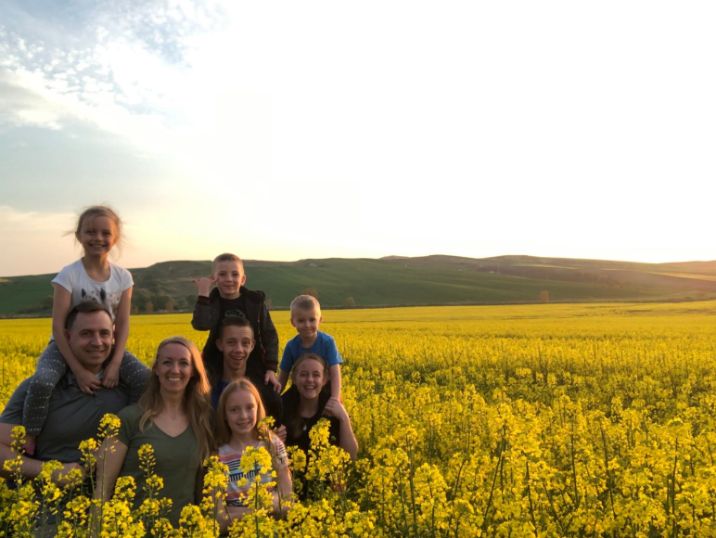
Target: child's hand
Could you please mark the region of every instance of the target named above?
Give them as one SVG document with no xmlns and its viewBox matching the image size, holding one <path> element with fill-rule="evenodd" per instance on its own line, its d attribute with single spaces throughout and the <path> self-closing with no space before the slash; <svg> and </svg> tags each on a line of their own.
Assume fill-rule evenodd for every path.
<svg viewBox="0 0 716 538">
<path fill-rule="evenodd" d="M 96 375 L 88 370 L 81 368 L 78 372 L 74 372 L 80 390 L 88 394 L 94 394 L 94 391 L 100 389 L 102 385 L 100 381 Z"/>
<path fill-rule="evenodd" d="M 107 366 L 104 371 L 102 381 L 102 385 L 107 388 L 112 388 L 117 386 L 119 379 L 119 370 L 120 364 L 116 361 L 112 360 Z"/>
<path fill-rule="evenodd" d="M 275 372 L 271 370 L 267 370 L 267 371 L 264 377 L 264 384 L 271 384 L 276 392 L 280 393 L 281 389 L 281 385 L 276 377 Z"/>
<path fill-rule="evenodd" d="M 28 456 L 33 456 L 35 452 L 36 446 L 36 441 L 35 436 L 30 435 L 26 435 L 26 440 L 25 444 L 23 448 Z"/>
<path fill-rule="evenodd" d="M 57 485 L 62 486 L 68 483 L 72 471 L 76 470 L 80 471 L 82 477 L 84 474 L 84 469 L 79 463 L 75 462 L 71 462 L 69 463 L 64 463 L 61 469 L 59 469 L 52 474 L 52 479 Z"/>
<path fill-rule="evenodd" d="M 330 417 L 334 417 L 341 421 L 342 421 L 347 417 L 347 413 L 342 403 L 335 397 L 331 397 L 326 403 L 324 408 L 323 415 Z"/>
<path fill-rule="evenodd" d="M 280 440 L 285 443 L 287 431 L 285 425 L 281 425 L 273 430 L 275 434 L 279 437 Z"/>
<path fill-rule="evenodd" d="M 193 281 L 197 289 L 197 295 L 202 296 L 209 297 L 211 291 L 216 281 L 215 277 L 201 277 L 193 280 Z"/>
</svg>

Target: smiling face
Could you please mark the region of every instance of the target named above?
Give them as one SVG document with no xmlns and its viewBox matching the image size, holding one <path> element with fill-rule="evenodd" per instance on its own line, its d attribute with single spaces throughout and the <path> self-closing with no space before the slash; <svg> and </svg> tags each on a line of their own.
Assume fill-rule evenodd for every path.
<svg viewBox="0 0 716 538">
<path fill-rule="evenodd" d="M 113 324 L 108 312 L 100 310 L 92 312 L 79 312 L 71 326 L 65 333 L 71 350 L 82 366 L 93 373 L 98 373 L 111 351 L 113 343 Z"/>
<path fill-rule="evenodd" d="M 303 341 L 311 341 L 315 340 L 320 325 L 321 319 L 320 309 L 314 308 L 298 308 L 293 311 L 291 315 L 291 323 L 295 328 Z"/>
<path fill-rule="evenodd" d="M 317 398 L 328 379 L 326 374 L 324 365 L 321 361 L 310 358 L 306 358 L 297 363 L 294 367 L 293 376 L 293 382 L 302 398 L 308 400 L 312 400 Z"/>
<path fill-rule="evenodd" d="M 235 326 L 229 325 L 223 327 L 221 336 L 216 342 L 217 347 L 223 354 L 223 377 L 227 380 L 234 379 L 245 375 L 246 366 L 246 362 L 255 344 L 253 336 L 253 332 L 250 326 Z"/>
<path fill-rule="evenodd" d="M 84 249 L 85 255 L 90 256 L 102 257 L 107 255 L 116 243 L 118 239 L 118 230 L 116 225 L 113 220 L 106 216 L 97 215 L 85 217 L 82 222 L 76 235 L 77 239 Z"/>
<path fill-rule="evenodd" d="M 255 429 L 258 419 L 258 405 L 254 395 L 247 390 L 239 388 L 229 394 L 226 401 L 225 412 L 225 419 L 228 427 L 232 434 L 242 436 L 250 435 Z"/>
<path fill-rule="evenodd" d="M 240 293 L 240 287 L 245 284 L 246 278 L 242 264 L 236 261 L 219 261 L 214 264 L 214 277 L 216 280 L 216 285 L 222 298 L 229 299 L 234 299 L 239 297 Z"/>
<path fill-rule="evenodd" d="M 188 348 L 178 343 L 168 343 L 159 349 L 154 368 L 154 373 L 158 379 L 160 391 L 168 393 L 179 393 L 184 392 L 194 372 L 192 357 Z"/>
</svg>

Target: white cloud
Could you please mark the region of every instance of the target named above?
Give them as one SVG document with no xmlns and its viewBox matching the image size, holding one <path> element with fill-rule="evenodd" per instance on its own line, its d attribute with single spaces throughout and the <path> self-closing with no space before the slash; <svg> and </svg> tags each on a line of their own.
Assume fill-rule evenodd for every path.
<svg viewBox="0 0 716 538">
<path fill-rule="evenodd" d="M 59 212 L 57 213 L 45 213 L 34 211 L 24 211 L 5 205 L 0 205 L 0 227 L 5 230 L 15 233 L 21 232 L 29 228 L 45 232 L 50 230 L 55 231 L 64 228 L 71 230 L 74 221 L 78 217 L 70 213 Z"/>
<path fill-rule="evenodd" d="M 65 236 L 65 232 L 71 232 L 77 217 L 68 213 L 46 213 L 31 211 L 22 211 L 6 205 L 0 205 L 0 229 L 4 231 L 0 236 L 0 252 L 13 254 L 0 257 L 0 276 L 9 276 L 29 273 L 38 274 L 56 272 L 72 258 L 72 238 Z M 48 281 L 48 294 L 51 292 Z"/>
<path fill-rule="evenodd" d="M 244 225 L 231 219 L 236 204 L 250 222 L 270 213 L 271 225 L 244 243 L 254 249 L 275 248 L 273 259 L 354 250 L 362 255 L 443 252 L 477 256 L 505 251 L 623 257 L 635 243 L 668 259 L 690 240 L 694 252 L 708 248 L 700 230 L 708 227 L 708 197 L 699 195 L 716 170 L 713 158 L 716 78 L 709 66 L 716 38 L 709 25 L 715 8 L 701 1 L 676 9 L 668 3 L 607 1 L 591 5 L 566 1 L 489 3 L 471 2 L 332 1 L 270 2 L 168 0 L 152 2 L 129 0 L 73 7 L 78 31 L 66 31 L 69 23 L 49 12 L 0 30 L 0 94 L 0 125 L 30 125 L 73 132 L 72 122 L 90 123 L 131 143 L 141 156 L 130 165 L 117 152 L 107 160 L 121 172 L 129 169 L 126 192 L 143 198 L 126 206 L 146 211 L 154 205 L 142 189 L 150 180 L 161 184 L 162 214 L 133 220 L 158 231 L 166 257 L 174 234 L 190 239 L 176 246 L 171 255 L 190 245 L 205 258 L 202 242 L 218 246 L 244 234 Z M 290 238 L 296 226 L 290 215 L 295 204 L 313 205 L 331 225 L 317 237 Z M 90 179 L 98 174 L 90 165 L 68 169 Z M 138 243 L 145 235 L 137 232 L 137 248 L 149 256 L 153 246 Z M 210 222 L 208 230 L 191 231 L 195 222 Z M 162 172 L 146 173 L 150 160 Z"/>
<path fill-rule="evenodd" d="M 6 72 L 0 71 L 0 93 L 3 97 L 0 101 L 0 129 L 11 127 L 27 125 L 57 130 L 61 128 L 61 121 L 64 115 L 63 107 L 48 100 L 43 87 L 33 87 L 32 77 L 27 76 L 21 81 L 19 75 L 11 76 Z"/>
</svg>

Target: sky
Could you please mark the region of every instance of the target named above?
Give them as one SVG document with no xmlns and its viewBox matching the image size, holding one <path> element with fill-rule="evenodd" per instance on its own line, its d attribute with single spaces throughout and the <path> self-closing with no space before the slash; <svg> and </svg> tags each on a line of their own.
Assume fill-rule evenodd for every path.
<svg viewBox="0 0 716 538">
<path fill-rule="evenodd" d="M 168 260 L 207 260 L 227 250 L 247 259 L 292 260 L 308 258 L 446 254 L 475 257 L 515 254 L 656 262 L 716 259 L 712 233 L 713 194 L 716 177 L 716 4 L 709 1 L 420 1 L 291 1 L 3 0 L 0 4 L 0 262 L 0 276 L 53 273 L 82 255 L 70 233 L 82 208 L 103 202 L 115 208 L 124 221 L 124 242 L 114 261 L 131 268 Z"/>
</svg>

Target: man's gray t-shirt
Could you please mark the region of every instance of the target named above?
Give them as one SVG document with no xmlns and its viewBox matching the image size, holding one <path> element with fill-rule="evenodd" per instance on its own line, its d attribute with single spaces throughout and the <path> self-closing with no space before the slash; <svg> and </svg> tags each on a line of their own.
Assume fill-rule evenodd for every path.
<svg viewBox="0 0 716 538">
<path fill-rule="evenodd" d="M 35 458 L 42 460 L 58 460 L 63 463 L 79 461 L 80 457 L 78 446 L 81 441 L 96 436 L 100 420 L 107 413 L 116 413 L 129 404 L 129 390 L 122 384 L 112 389 L 100 388 L 93 396 L 82 392 L 77 385 L 72 374 L 68 372 L 60 381 L 53 391 L 50 399 L 48 416 L 42 431 L 36 439 Z M 0 423 L 22 425 L 23 406 L 30 380 L 29 378 L 21 383 L 10 398 L 0 417 Z"/>
</svg>

